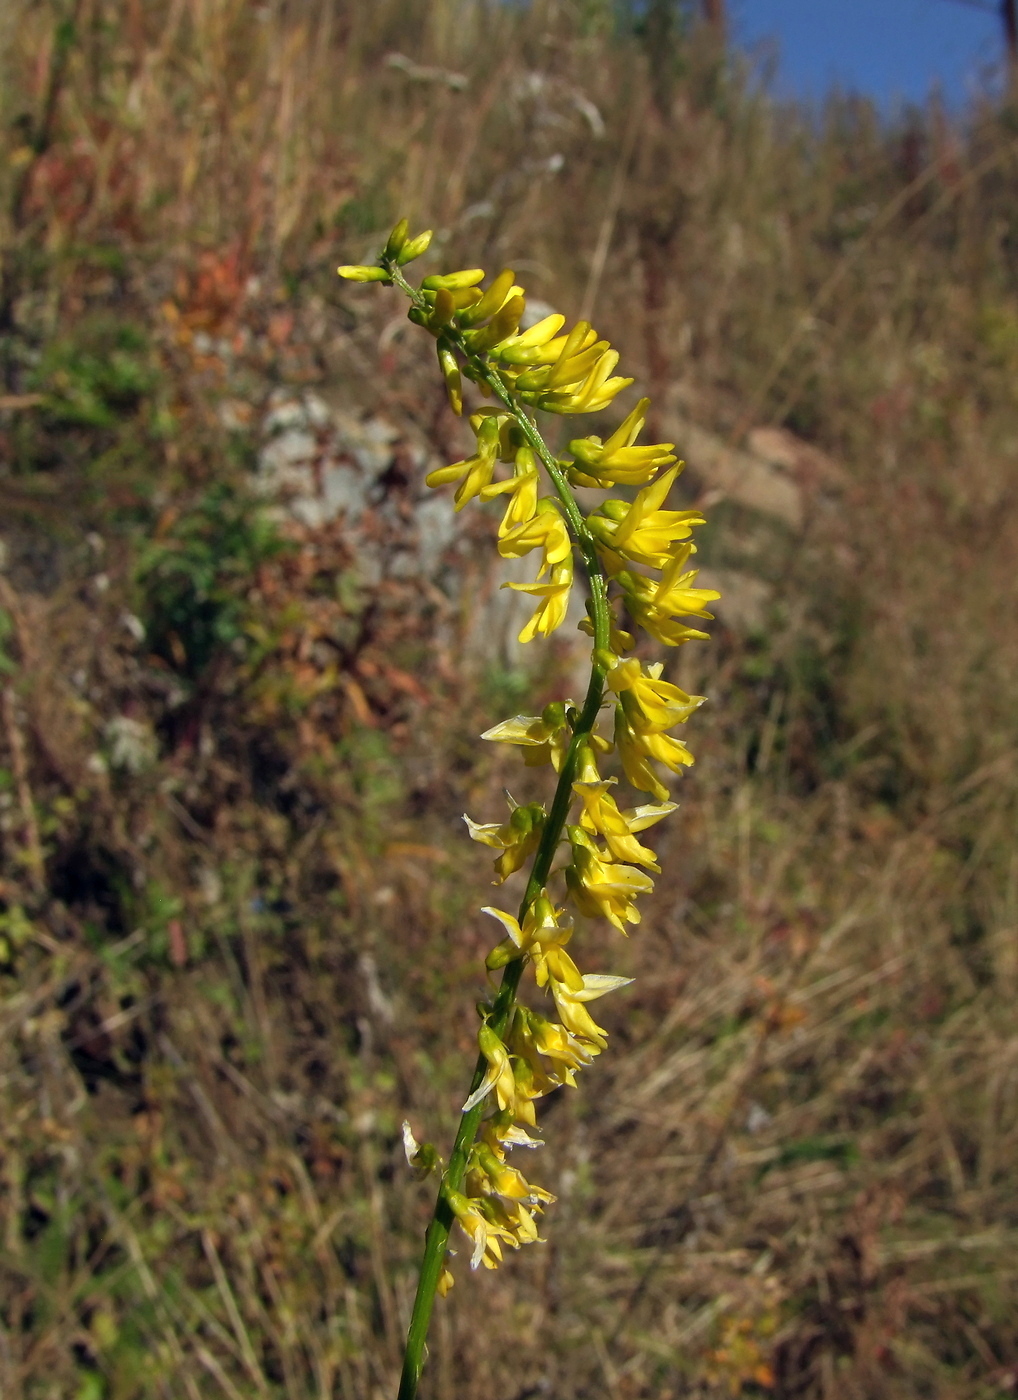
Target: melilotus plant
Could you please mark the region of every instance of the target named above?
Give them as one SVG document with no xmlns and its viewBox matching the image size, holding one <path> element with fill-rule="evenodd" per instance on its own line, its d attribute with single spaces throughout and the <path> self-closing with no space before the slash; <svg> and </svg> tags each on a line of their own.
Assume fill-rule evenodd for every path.
<svg viewBox="0 0 1018 1400">
<path fill-rule="evenodd" d="M 704 519 L 698 511 L 663 508 L 679 470 L 671 444 L 635 446 L 650 401 L 642 399 L 605 442 L 595 435 L 572 440 L 565 456 L 551 451 L 535 422 L 535 410 L 563 416 L 605 410 L 633 380 L 613 375 L 619 356 L 585 321 L 564 332 L 565 317 L 554 313 L 521 331 L 526 301 L 512 271 L 502 270 L 483 291 L 483 269 L 429 276 L 415 289 L 401 270 L 429 247 L 430 231 L 409 239 L 406 220 L 395 226 L 375 266 L 343 266 L 338 273 L 351 281 L 395 284 L 410 299 L 409 319 L 432 333 L 452 409 L 463 413 L 463 376 L 472 381 L 482 402 L 468 417 L 477 445 L 472 457 L 428 474 L 431 488 L 456 483 L 455 505 L 506 498 L 497 547 L 504 559 L 537 553 L 541 564 L 534 582 L 506 584 L 539 600 L 519 640 L 551 635 L 567 618 L 577 554 L 587 579 L 586 616 L 578 625 L 593 641 L 589 685 L 581 706 L 567 699 L 550 704 L 538 715 L 516 715 L 485 731 L 484 740 L 520 746 L 526 766 L 549 765 L 558 778 L 549 804 L 511 805 L 508 820 L 478 823 L 466 818 L 471 837 L 497 850 L 496 885 L 530 863 L 525 893 L 517 914 L 486 907 L 504 934 L 486 959 L 487 970 L 502 976 L 495 996 L 480 1006 L 479 1056 L 447 1166 L 404 1125 L 407 1157 L 422 1176 L 436 1169 L 442 1178 L 426 1243 L 406 1348 L 398 1400 L 416 1397 L 434 1298 L 453 1286 L 447 1261 L 451 1228 L 457 1223 L 472 1246 L 471 1267 L 496 1268 L 504 1250 L 539 1241 L 536 1217 L 554 1198 L 506 1160 L 511 1149 L 537 1147 L 535 1101 L 576 1077 L 607 1045 L 607 1035 L 591 1016 L 588 1004 L 632 979 L 580 971 L 567 949 L 575 929 L 571 910 L 586 919 L 607 918 L 621 933 L 640 920 L 636 897 L 651 892 L 658 863 L 639 835 L 675 809 L 657 765 L 676 773 L 694 760 L 683 742 L 668 732 L 686 721 L 703 701 L 662 678 L 662 663 L 642 664 L 615 613 L 621 603 L 627 623 L 669 647 L 706 637 L 677 617 L 711 617 L 704 605 L 720 595 L 695 586 L 690 534 Z M 654 800 L 623 809 L 612 794 L 618 777 L 602 775 L 600 764 L 614 751 L 628 784 Z M 640 487 L 633 500 L 607 499 L 585 515 L 572 488 Z M 555 1020 L 518 1000 L 525 975 L 554 1003 Z M 613 712 L 612 740 L 601 730 L 604 709 Z M 542 495 L 542 470 L 552 490 Z"/>
</svg>

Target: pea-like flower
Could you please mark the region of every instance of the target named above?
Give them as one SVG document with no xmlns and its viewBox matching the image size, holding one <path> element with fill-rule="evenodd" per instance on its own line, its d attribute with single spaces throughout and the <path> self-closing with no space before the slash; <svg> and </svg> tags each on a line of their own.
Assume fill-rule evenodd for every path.
<svg viewBox="0 0 1018 1400">
<path fill-rule="evenodd" d="M 597 512 L 588 518 L 588 525 L 595 537 L 612 551 L 638 563 L 663 569 L 670 564 L 676 543 L 687 540 L 695 526 L 705 523 L 703 515 L 697 510 L 669 511 L 660 509 L 682 467 L 677 464 L 640 491 L 632 503 L 619 500 L 610 500 L 603 503 Z"/>
<path fill-rule="evenodd" d="M 491 358 L 498 363 L 518 373 L 518 367 L 542 364 L 553 364 L 559 357 L 566 338 L 558 336 L 566 317 L 553 312 L 529 328 L 508 338 L 490 352 Z"/>
<path fill-rule="evenodd" d="M 531 1149 L 536 1149 L 544 1146 L 543 1140 L 532 1136 L 522 1127 L 514 1122 L 510 1111 L 497 1111 L 482 1124 L 481 1137 L 491 1145 L 497 1154 L 504 1156 L 506 1150 L 519 1146 Z"/>
<path fill-rule="evenodd" d="M 687 720 L 703 702 L 704 697 L 690 696 L 679 687 L 661 679 L 662 663 L 649 664 L 644 671 L 637 658 L 629 658 L 618 663 L 607 675 L 606 684 L 617 694 L 629 720 L 635 729 L 663 731 Z"/>
<path fill-rule="evenodd" d="M 572 738 L 572 726 L 569 718 L 576 713 L 572 700 L 549 703 L 539 716 L 517 715 L 486 730 L 480 737 L 488 741 L 513 744 L 525 748 L 524 761 L 527 767 L 543 766 L 550 763 L 556 773 L 560 772 Z"/>
<path fill-rule="evenodd" d="M 530 905 L 525 915 L 522 927 L 513 915 L 493 907 L 485 907 L 482 911 L 497 919 L 506 930 L 510 947 L 531 958 L 534 964 L 538 986 L 544 986 L 550 977 L 555 977 L 577 986 L 581 985 L 581 977 L 573 962 L 564 949 L 572 936 L 574 927 L 572 919 L 565 916 L 564 908 L 554 906 L 543 892 Z M 504 958 L 498 957 L 497 966 Z"/>
<path fill-rule="evenodd" d="M 613 860 L 641 864 L 656 872 L 660 871 L 654 851 L 642 845 L 636 838 L 636 828 L 618 807 L 609 790 L 618 780 L 613 777 L 606 779 L 573 783 L 573 790 L 580 797 L 583 807 L 579 823 L 585 830 L 603 837 Z M 677 804 L 669 802 L 657 809 L 657 815 L 651 820 L 659 820 L 675 809 Z"/>
<path fill-rule="evenodd" d="M 640 923 L 641 915 L 635 903 L 636 897 L 653 891 L 653 882 L 649 875 L 632 866 L 605 860 L 592 839 L 581 827 L 573 825 L 566 829 L 572 848 L 572 862 L 565 870 L 566 882 L 576 908 L 588 918 L 606 917 L 620 932 L 626 933 L 626 923 Z"/>
<path fill-rule="evenodd" d="M 477 413 L 471 416 L 470 422 L 477 436 L 477 452 L 472 457 L 432 471 L 425 478 L 426 484 L 433 488 L 456 481 L 460 483 L 454 497 L 455 510 L 459 511 L 486 486 L 491 482 L 499 456 L 500 442 L 500 421 L 498 415 Z"/>
<path fill-rule="evenodd" d="M 712 620 L 713 614 L 707 611 L 704 605 L 720 598 L 720 594 L 717 590 L 693 587 L 699 571 L 685 569 L 690 553 L 689 548 L 677 552 L 664 569 L 652 599 L 652 606 L 658 613 L 666 615 L 696 616 Z"/>
<path fill-rule="evenodd" d="M 519 1054 L 513 1060 L 513 1070 L 516 1083 L 516 1106 L 513 1117 L 530 1126 L 536 1126 L 536 1114 L 533 1102 L 563 1085 L 573 1083 L 567 1073 L 553 1073 L 540 1064 L 538 1057 Z"/>
<path fill-rule="evenodd" d="M 484 486 L 479 493 L 480 499 L 486 502 L 500 495 L 509 494 L 510 499 L 497 535 L 502 539 L 517 527 L 529 522 L 537 514 L 539 485 L 539 473 L 536 459 L 531 447 L 521 447 L 515 454 L 513 475 L 509 479 Z"/>
<path fill-rule="evenodd" d="M 573 578 L 572 546 L 567 527 L 554 501 L 545 497 L 537 503 L 536 513 L 508 530 L 499 540 L 498 548 L 503 557 L 522 557 L 539 548 L 544 552 L 536 580 L 532 583 L 505 583 L 502 587 L 529 594 L 540 599 L 539 606 L 519 634 L 519 642 L 526 643 L 539 634 L 548 635 L 562 624 L 567 614 Z M 550 568 L 552 577 L 545 584 L 540 581 Z"/>
<path fill-rule="evenodd" d="M 550 580 L 546 583 L 535 582 L 528 584 L 511 582 L 501 585 L 514 591 L 525 593 L 540 599 L 537 609 L 518 634 L 518 640 L 522 645 L 532 640 L 538 635 L 547 636 L 560 627 L 567 617 L 573 579 L 573 563 L 571 557 L 552 567 Z"/>
<path fill-rule="evenodd" d="M 512 1066 L 505 1046 L 491 1026 L 485 1020 L 478 1031 L 478 1047 L 488 1064 L 488 1068 L 479 1085 L 464 1103 L 462 1112 L 468 1112 L 494 1089 L 500 1109 L 512 1108 L 516 1112 L 516 1089 Z"/>
<path fill-rule="evenodd" d="M 616 570 L 615 576 L 625 595 L 627 607 L 635 623 L 665 645 L 680 645 L 688 641 L 706 639 L 706 633 L 674 620 L 677 615 L 711 619 L 714 615 L 706 610 L 706 604 L 714 601 L 721 595 L 715 590 L 694 587 L 698 571 L 685 568 L 693 546 L 678 545 L 659 579 L 655 580 L 627 570 Z"/>
<path fill-rule="evenodd" d="M 650 400 L 642 398 L 616 431 L 604 443 L 595 435 L 569 443 L 569 450 L 577 462 L 570 471 L 570 477 L 576 484 L 593 487 L 602 487 L 620 484 L 640 484 L 650 481 L 659 469 L 676 461 L 670 443 L 635 447 L 634 443 L 644 425 Z"/>
<path fill-rule="evenodd" d="M 574 1086 L 574 1073 L 589 1064 L 602 1048 L 594 1042 L 584 1041 L 564 1026 L 553 1022 L 530 1009 L 519 1007 L 517 1011 L 512 1040 L 514 1051 L 524 1060 L 532 1064 L 537 1054 L 551 1060 L 554 1066 L 554 1076 L 567 1085 Z M 583 988 L 582 978 L 579 978 L 579 990 Z"/>
<path fill-rule="evenodd" d="M 676 804 L 666 803 L 658 807 L 647 807 L 621 812 L 609 790 L 618 782 L 614 776 L 603 780 L 599 775 L 593 753 L 587 744 L 580 749 L 579 777 L 572 786 L 583 805 L 579 823 L 588 832 L 603 837 L 613 860 L 641 863 L 657 873 L 660 869 L 654 852 L 639 842 L 635 835 L 675 810 Z"/>
<path fill-rule="evenodd" d="M 471 1171 L 480 1193 L 499 1196 L 508 1201 L 522 1202 L 527 1205 L 540 1207 L 557 1199 L 550 1192 L 527 1181 L 522 1172 L 506 1163 L 487 1143 L 482 1141 L 474 1145 L 471 1156 Z"/>
<path fill-rule="evenodd" d="M 513 387 L 522 395 L 532 396 L 581 384 L 595 367 L 609 347 L 609 343 L 598 339 L 597 335 L 588 322 L 579 321 L 568 335 L 546 342 L 539 357 L 535 358 L 536 367 L 525 370 L 517 375 Z"/>
<path fill-rule="evenodd" d="M 493 279 L 491 284 L 478 300 L 470 306 L 459 311 L 456 318 L 460 326 L 466 328 L 478 326 L 483 322 L 493 317 L 504 308 L 509 301 L 522 294 L 523 289 L 515 286 L 515 273 L 509 269 L 504 269 Z"/>
<path fill-rule="evenodd" d="M 607 1032 L 595 1023 L 586 1008 L 585 1004 L 623 986 L 631 984 L 633 979 L 603 974 L 585 974 L 581 989 L 575 989 L 556 983 L 552 985 L 553 997 L 564 1027 L 577 1037 L 602 1049 L 607 1046 Z"/>
<path fill-rule="evenodd" d="M 636 729 L 632 724 L 622 704 L 616 706 L 615 743 L 628 782 L 637 789 L 650 793 L 662 803 L 669 797 L 669 791 L 650 764 L 651 760 L 662 763 L 667 769 L 676 774 L 694 762 L 694 757 L 683 742 L 666 733 Z"/>
<path fill-rule="evenodd" d="M 501 1243 L 505 1243 L 514 1248 L 519 1247 L 515 1233 L 505 1225 L 497 1223 L 481 1201 L 473 1199 L 447 1186 L 444 1193 L 447 1202 L 458 1223 L 473 1245 L 471 1268 L 476 1269 L 482 1262 L 487 1269 L 495 1269 L 502 1259 Z"/>
<path fill-rule="evenodd" d="M 579 387 L 572 391 L 538 393 L 534 395 L 520 395 L 537 407 L 558 414 L 581 414 L 598 412 L 609 406 L 618 394 L 633 383 L 632 377 L 612 376 L 612 372 L 620 359 L 617 351 L 605 348 Z"/>
<path fill-rule="evenodd" d="M 517 1246 L 540 1242 L 537 1225 L 532 1212 L 542 1210 L 541 1204 L 532 1205 L 519 1200 L 510 1199 L 494 1195 L 487 1195 L 482 1198 L 483 1203 L 481 1207 L 487 1217 L 510 1231 Z"/>
<path fill-rule="evenodd" d="M 708 634 L 687 624 L 677 621 L 674 616 L 658 609 L 653 603 L 656 588 L 655 581 L 623 571 L 617 579 L 624 591 L 626 606 L 634 624 L 643 629 L 649 636 L 665 645 L 678 646 L 690 641 L 707 639 Z M 706 601 L 712 600 L 709 590 L 701 590 L 706 596 Z M 713 615 L 702 613 L 708 617 Z"/>
<path fill-rule="evenodd" d="M 466 814 L 462 815 L 472 839 L 503 852 L 495 861 L 496 884 L 502 884 L 508 876 L 520 868 L 537 847 L 545 818 L 544 809 L 538 803 L 525 806 L 514 806 L 508 821 L 503 823 L 476 823 Z"/>
<path fill-rule="evenodd" d="M 548 496 L 539 501 L 534 515 L 509 531 L 499 540 L 498 549 L 503 558 L 521 558 L 537 549 L 543 550 L 543 560 L 537 576 L 539 580 L 553 565 L 561 563 L 572 557 L 572 546 L 566 524 L 555 502 Z"/>
</svg>

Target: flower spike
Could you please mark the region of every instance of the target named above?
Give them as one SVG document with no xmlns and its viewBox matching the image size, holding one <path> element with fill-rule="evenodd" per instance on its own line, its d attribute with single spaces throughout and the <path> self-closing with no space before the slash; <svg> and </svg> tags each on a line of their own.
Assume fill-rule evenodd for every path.
<svg viewBox="0 0 1018 1400">
<path fill-rule="evenodd" d="M 582 707 L 562 698 L 494 724 L 481 737 L 519 749 L 526 767 L 551 767 L 556 787 L 549 803 L 511 804 L 508 818 L 485 821 L 464 817 L 471 838 L 495 851 L 495 884 L 520 879 L 524 892 L 517 914 L 488 906 L 500 935 L 484 964 L 500 981 L 491 1001 L 481 1004 L 477 1063 L 448 1166 L 404 1128 L 404 1150 L 417 1175 L 440 1169 L 443 1183 L 427 1240 L 404 1363 L 399 1400 L 416 1397 L 432 1301 L 453 1285 L 447 1260 L 450 1225 L 455 1221 L 471 1243 L 470 1267 L 496 1268 L 507 1250 L 540 1241 L 536 1217 L 555 1199 L 506 1160 L 512 1147 L 537 1147 L 537 1104 L 560 1086 L 571 1086 L 607 1047 L 608 1033 L 592 1016 L 588 1003 L 629 984 L 629 978 L 585 971 L 575 946 L 576 917 L 605 919 L 623 934 L 641 921 L 640 899 L 651 892 L 664 859 L 639 838 L 677 808 L 661 773 L 679 774 L 693 756 L 673 732 L 703 704 L 666 677 L 661 663 L 644 664 L 634 653 L 637 631 L 669 647 L 704 637 L 687 619 L 707 619 L 716 592 L 696 586 L 693 533 L 705 520 L 698 510 L 668 503 L 681 469 L 670 443 L 638 444 L 650 402 L 642 397 L 605 440 L 595 434 L 571 440 L 567 456 L 555 456 L 538 428 L 536 414 L 585 415 L 607 409 L 633 381 L 618 372 L 619 354 L 585 319 L 570 327 L 557 311 L 526 327 L 526 294 L 509 268 L 487 281 L 481 268 L 429 273 L 415 289 L 401 270 L 430 249 L 431 232 L 413 235 L 404 219 L 392 231 L 375 266 L 343 266 L 339 273 L 351 282 L 395 284 L 410 301 L 409 318 L 435 338 L 439 367 L 453 413 L 467 412 L 474 445 L 460 460 L 429 472 L 428 486 L 453 488 L 456 511 L 474 501 L 502 506 L 496 549 L 503 560 L 537 556 L 536 577 L 502 585 L 535 598 L 536 609 L 519 634 L 521 643 L 552 634 L 567 618 L 577 559 L 589 594 L 581 629 L 592 641 L 590 679 Z M 633 500 L 611 498 L 585 514 L 574 487 L 639 487 Z M 627 806 L 619 796 L 620 778 L 652 799 Z M 614 743 L 601 731 L 602 709 L 614 709 Z M 520 999 L 523 986 L 545 1001 L 546 1016 Z"/>
</svg>

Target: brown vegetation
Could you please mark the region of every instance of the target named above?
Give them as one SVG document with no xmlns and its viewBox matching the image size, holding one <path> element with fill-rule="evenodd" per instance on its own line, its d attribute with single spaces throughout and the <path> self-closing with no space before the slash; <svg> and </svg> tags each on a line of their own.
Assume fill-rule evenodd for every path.
<svg viewBox="0 0 1018 1400">
<path fill-rule="evenodd" d="M 550 1102 L 542 1177 L 558 1194 L 543 1244 L 481 1279 L 463 1272 L 434 1327 L 427 1396 L 634 1400 L 772 1393 L 782 1397 L 986 1397 L 1018 1387 L 1018 1118 L 1016 782 L 1018 339 L 1015 111 L 983 108 L 958 127 L 936 108 L 884 124 L 864 102 L 843 99 L 812 120 L 756 96 L 722 56 L 711 25 L 682 28 L 676 7 L 554 3 L 171 0 L 23 1 L 0 17 L 5 149 L 0 308 L 0 837 L 0 1393 L 11 1400 L 391 1396 L 429 1198 L 402 1165 L 399 1120 L 446 1144 L 470 1059 L 488 863 L 464 837 L 459 813 L 485 818 L 532 777 L 473 738 L 487 723 L 563 694 L 576 656 L 566 643 L 532 662 L 505 644 L 485 523 L 438 514 L 421 483 L 426 460 L 461 450 L 427 353 L 394 296 L 338 285 L 333 266 L 369 255 L 398 214 L 437 228 L 435 265 L 512 265 L 535 297 L 602 324 L 690 460 L 686 488 L 711 506 L 702 559 L 727 590 L 711 645 L 681 655 L 676 673 L 711 698 L 688 737 L 699 758 L 661 845 L 664 874 L 631 943 L 583 935 L 633 986 L 611 1009 L 612 1045 L 576 1092 Z"/>
</svg>

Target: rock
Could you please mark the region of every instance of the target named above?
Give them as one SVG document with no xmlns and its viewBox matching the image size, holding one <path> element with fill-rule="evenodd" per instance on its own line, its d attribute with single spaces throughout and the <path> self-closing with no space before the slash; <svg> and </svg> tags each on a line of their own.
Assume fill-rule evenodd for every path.
<svg viewBox="0 0 1018 1400">
<path fill-rule="evenodd" d="M 281 496 L 286 511 L 308 528 L 318 528 L 340 516 L 355 524 L 369 504 L 378 480 L 392 466 L 400 433 L 393 425 L 378 418 L 363 420 L 331 408 L 317 395 L 308 390 L 298 397 L 276 392 L 261 426 L 266 441 L 258 456 L 259 487 L 267 494 Z"/>
<path fill-rule="evenodd" d="M 673 413 L 664 420 L 664 437 L 674 440 L 678 453 L 700 477 L 709 490 L 720 492 L 723 497 L 778 520 L 797 532 L 802 528 L 805 516 L 802 492 L 797 482 L 780 466 L 752 453 L 732 447 L 720 437 Z"/>
<path fill-rule="evenodd" d="M 848 484 L 848 474 L 840 465 L 820 449 L 810 444 L 784 428 L 771 426 L 754 428 L 747 436 L 747 446 L 754 456 L 790 474 L 808 495 L 820 488 L 839 489 Z"/>
</svg>

